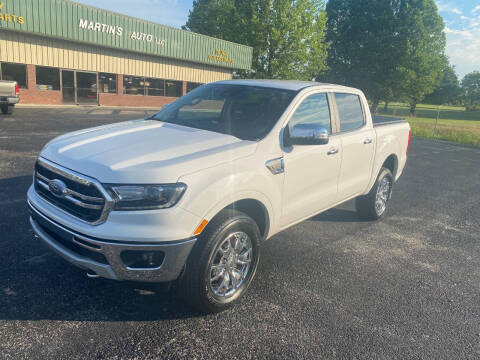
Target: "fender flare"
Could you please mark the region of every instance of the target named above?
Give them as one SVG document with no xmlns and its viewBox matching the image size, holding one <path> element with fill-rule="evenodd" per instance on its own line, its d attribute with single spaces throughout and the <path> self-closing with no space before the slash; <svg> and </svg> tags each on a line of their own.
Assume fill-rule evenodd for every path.
<svg viewBox="0 0 480 360">
<path fill-rule="evenodd" d="M 207 211 L 203 217 L 203 219 L 210 221 L 221 211 L 236 202 L 243 200 L 255 200 L 262 204 L 266 211 L 267 220 L 265 238 L 268 238 L 273 228 L 275 228 L 275 216 L 272 205 L 270 201 L 267 196 L 259 191 L 252 190 L 250 191 L 243 191 L 231 194 L 227 197 L 218 202 Z"/>
</svg>

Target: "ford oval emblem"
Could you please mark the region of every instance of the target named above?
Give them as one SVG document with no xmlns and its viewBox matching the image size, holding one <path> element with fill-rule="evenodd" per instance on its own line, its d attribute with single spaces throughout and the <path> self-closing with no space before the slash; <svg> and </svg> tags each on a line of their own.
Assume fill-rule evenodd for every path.
<svg viewBox="0 0 480 360">
<path fill-rule="evenodd" d="M 67 195 L 67 188 L 66 184 L 62 181 L 58 179 L 54 179 L 49 182 L 49 189 L 52 194 L 57 197 L 63 197 Z"/>
</svg>

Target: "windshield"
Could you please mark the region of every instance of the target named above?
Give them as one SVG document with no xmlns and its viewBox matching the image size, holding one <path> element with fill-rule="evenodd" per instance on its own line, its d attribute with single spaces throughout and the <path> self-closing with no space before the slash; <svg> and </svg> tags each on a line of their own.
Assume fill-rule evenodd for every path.
<svg viewBox="0 0 480 360">
<path fill-rule="evenodd" d="M 244 140 L 258 140 L 267 135 L 296 94 L 294 91 L 274 88 L 226 84 L 208 84 L 197 88 L 168 106 L 150 118 L 156 120 L 231 135 Z"/>
</svg>

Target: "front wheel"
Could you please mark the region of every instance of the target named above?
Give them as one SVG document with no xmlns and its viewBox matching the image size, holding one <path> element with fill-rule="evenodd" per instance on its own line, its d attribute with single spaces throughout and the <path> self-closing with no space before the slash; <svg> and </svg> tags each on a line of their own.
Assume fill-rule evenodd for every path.
<svg viewBox="0 0 480 360">
<path fill-rule="evenodd" d="M 367 195 L 356 197 L 356 209 L 359 217 L 364 220 L 379 220 L 384 214 L 386 212 L 388 203 L 391 197 L 394 180 L 392 172 L 388 168 L 382 167 L 375 183 L 370 192 Z"/>
<path fill-rule="evenodd" d="M 244 213 L 230 209 L 225 209 L 211 221 L 197 242 L 188 259 L 185 270 L 179 281 L 179 289 L 184 300 L 193 307 L 203 312 L 213 313 L 222 311 L 234 305 L 246 291 L 255 274 L 259 259 L 260 251 L 259 244 L 261 236 L 257 225 L 254 220 Z"/>
</svg>

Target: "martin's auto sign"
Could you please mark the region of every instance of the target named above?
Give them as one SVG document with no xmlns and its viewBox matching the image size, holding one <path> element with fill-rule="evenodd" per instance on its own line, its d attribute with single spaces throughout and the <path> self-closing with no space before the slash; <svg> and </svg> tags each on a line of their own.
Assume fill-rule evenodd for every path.
<svg viewBox="0 0 480 360">
<path fill-rule="evenodd" d="M 252 47 L 237 44 L 141 20 L 64 0 L 5 0 L 0 2 L 0 28 L 16 31 L 32 33 L 42 36 L 64 39 L 153 55 L 237 69 L 250 69 L 252 53 Z"/>
<path fill-rule="evenodd" d="M 122 36 L 124 31 L 123 27 L 114 25 L 91 21 L 84 19 L 79 19 L 79 28 L 86 30 L 94 31 L 108 34 L 116 36 Z M 131 31 L 129 37 L 134 40 L 141 41 L 153 42 L 158 45 L 165 45 L 166 40 L 158 38 L 152 34 L 149 34 L 136 31 Z"/>
</svg>

